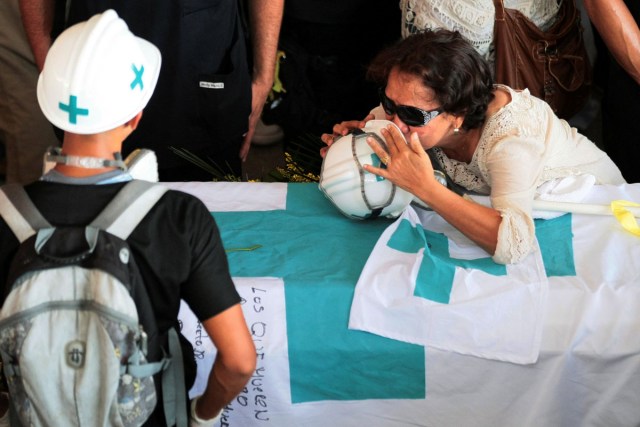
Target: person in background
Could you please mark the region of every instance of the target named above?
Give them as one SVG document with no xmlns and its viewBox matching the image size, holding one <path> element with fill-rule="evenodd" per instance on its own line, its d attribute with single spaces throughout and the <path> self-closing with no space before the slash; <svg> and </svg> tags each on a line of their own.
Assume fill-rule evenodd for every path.
<svg viewBox="0 0 640 427">
<path fill-rule="evenodd" d="M 603 91 L 602 107 L 604 148 L 620 168 L 626 180 L 630 182 L 640 182 L 640 170 L 636 160 L 640 158 L 640 122 L 637 118 L 640 113 L 640 30 L 638 24 L 640 17 L 640 2 L 617 0 L 584 0 L 584 5 L 591 21 L 604 43 L 604 48 L 599 50 L 598 62 L 604 71 L 601 84 Z"/>
<path fill-rule="evenodd" d="M 387 152 L 371 140 L 370 145 L 385 165 L 382 169 L 365 164 L 365 170 L 389 180 L 417 197 L 470 239 L 491 254 L 495 262 L 506 264 L 520 261 L 533 250 L 535 239 L 532 206 L 537 187 L 545 182 L 564 177 L 585 174 L 594 175 L 596 183 L 621 184 L 625 182 L 619 170 L 606 154 L 564 120 L 558 118 L 544 101 L 530 95 L 528 90 L 516 91 L 506 86 L 494 84 L 490 66 L 460 33 L 442 29 L 414 34 L 384 50 L 375 58 L 368 70 L 369 78 L 379 84 L 381 105 L 365 119 L 382 118 L 393 121 L 401 131 L 390 129 L 386 132 Z M 467 191 L 491 196 L 491 207 L 482 206 L 456 193 L 439 183 L 434 176 L 434 166 L 426 150 L 430 150 L 437 161 L 452 181 Z M 347 121 L 334 126 L 333 134 L 323 134 L 322 139 L 329 147 L 334 139 L 364 125 L 364 121 Z"/>
<path fill-rule="evenodd" d="M 493 72 L 495 68 L 495 48 L 494 44 L 495 8 L 494 0 L 400 0 L 400 7 L 402 11 L 402 37 L 427 29 L 443 28 L 458 31 L 464 36 L 489 63 Z M 542 31 L 549 31 L 556 23 L 564 1 L 575 2 L 576 8 L 581 9 L 581 0 L 503 0 L 504 8 L 516 10 Z M 572 117 L 561 114 L 561 118 L 568 120 L 572 125 L 586 132 L 596 116 L 600 100 L 593 97 Z M 582 35 L 591 66 L 595 57 L 595 47 L 593 43 L 593 35 L 590 26 L 581 21 Z M 535 96 L 540 96 L 539 91 Z"/>
<path fill-rule="evenodd" d="M 18 0 L 5 0 L 0 3 L 0 144 L 4 142 L 5 181 L 25 184 L 37 179 L 43 172 L 43 157 L 48 147 L 59 145 L 53 129 L 38 107 L 36 96 L 36 83 L 38 76 L 38 71 L 20 19 Z"/>
<path fill-rule="evenodd" d="M 440 28 L 460 32 L 489 63 L 492 67 L 494 54 L 493 43 L 495 12 L 493 0 L 400 0 L 400 8 L 402 12 L 402 24 L 401 29 L 402 38 L 428 29 L 434 30 Z M 521 12 L 542 30 L 546 30 L 554 24 L 559 7 L 559 0 L 504 0 L 505 8 L 515 9 Z"/>
<path fill-rule="evenodd" d="M 277 45 L 284 4 L 284 0 L 259 1 L 213 0 L 197 2 L 182 2 L 166 0 L 110 0 L 92 1 L 20 0 L 23 23 L 39 68 L 43 65 L 44 57 L 53 39 L 60 30 L 57 26 L 67 27 L 108 9 L 114 9 L 129 25 L 132 31 L 158 46 L 165 60 L 156 91 L 145 112 L 145 120 L 122 148 L 125 156 L 135 149 L 142 147 L 154 150 L 158 158 L 160 181 L 212 180 L 212 175 L 175 154 L 170 147 L 187 150 L 204 160 L 214 163 L 222 175 L 241 176 L 242 161 L 246 160 L 257 121 L 273 84 Z M 244 26 L 242 6 L 248 5 L 249 32 Z M 247 46 L 248 35 L 251 41 Z"/>
<path fill-rule="evenodd" d="M 377 99 L 376 88 L 365 80 L 366 66 L 381 48 L 397 40 L 400 36 L 399 28 L 387 25 L 388 20 L 394 17 L 399 20 L 399 11 L 396 4 L 387 0 L 342 0 L 338 2 L 323 0 L 292 0 L 285 3 L 280 42 L 280 47 L 286 57 L 281 68 L 287 99 L 279 104 L 273 104 L 265 110 L 264 119 L 272 121 L 282 126 L 289 139 L 305 133 L 317 135 L 327 131 L 342 117 L 364 116 L 370 109 L 371 104 Z M 282 70 L 296 62 L 299 68 L 295 70 Z"/>
<path fill-rule="evenodd" d="M 131 178 L 125 168 L 116 167 L 123 141 L 135 132 L 141 121 L 143 109 L 154 91 L 160 69 L 161 56 L 157 48 L 150 43 L 133 35 L 112 9 L 66 30 L 54 43 L 46 58 L 38 85 L 38 101 L 46 117 L 65 132 L 63 142 L 55 168 L 25 188 L 30 198 L 49 223 L 56 226 L 89 224 Z M 242 390 L 255 369 L 256 352 L 240 306 L 240 298 L 230 276 L 226 255 L 215 220 L 201 201 L 189 194 L 168 190 L 138 225 L 127 240 L 140 271 L 152 303 L 160 334 L 164 334 L 176 323 L 181 300 L 186 300 L 218 350 L 205 392 L 190 403 L 191 426 L 212 426 L 219 419 L 222 408 Z M 4 220 L 0 219 L 0 282 L 6 288 L 10 263 L 17 251 L 19 242 Z M 165 426 L 164 411 L 160 399 L 146 426 Z M 193 356 L 184 354 L 185 363 L 195 363 Z M 191 387 L 194 377 L 186 380 L 186 390 Z"/>
<path fill-rule="evenodd" d="M 629 9 L 623 0 L 583 0 L 585 8 L 591 21 L 602 38 L 614 58 L 633 80 L 640 86 L 640 29 L 638 25 L 638 18 L 640 14 L 640 7 L 633 7 Z"/>
</svg>

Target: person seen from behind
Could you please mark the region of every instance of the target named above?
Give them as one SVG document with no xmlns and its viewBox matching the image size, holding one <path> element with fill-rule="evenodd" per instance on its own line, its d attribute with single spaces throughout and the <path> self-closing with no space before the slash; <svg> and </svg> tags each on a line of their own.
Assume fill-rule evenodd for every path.
<svg viewBox="0 0 640 427">
<path fill-rule="evenodd" d="M 38 101 L 45 115 L 52 123 L 65 131 L 61 151 L 55 151 L 55 168 L 25 187 L 27 194 L 48 222 L 57 227 L 89 224 L 132 178 L 120 157 L 123 141 L 135 130 L 142 118 L 142 111 L 153 94 L 160 70 L 161 56 L 155 45 L 132 34 L 123 20 L 112 9 L 68 29 L 55 41 L 48 53 L 38 83 Z M 195 398 L 184 409 L 190 413 L 190 426 L 212 426 L 219 421 L 222 410 L 243 388 L 255 369 L 256 352 L 240 306 L 240 298 L 230 276 L 226 255 L 215 220 L 201 201 L 186 193 L 168 190 L 142 220 L 127 239 L 149 295 L 161 335 L 177 324 L 181 300 L 185 301 L 200 321 L 218 351 L 203 394 Z M 18 248 L 19 242 L 5 221 L 0 218 L 0 281 L 6 289 L 10 264 Z M 186 391 L 190 389 L 195 378 L 195 365 L 192 348 L 184 344 L 185 378 Z M 161 398 L 144 426 L 166 426 Z M 6 412 L 2 420 L 9 422 Z"/>
</svg>

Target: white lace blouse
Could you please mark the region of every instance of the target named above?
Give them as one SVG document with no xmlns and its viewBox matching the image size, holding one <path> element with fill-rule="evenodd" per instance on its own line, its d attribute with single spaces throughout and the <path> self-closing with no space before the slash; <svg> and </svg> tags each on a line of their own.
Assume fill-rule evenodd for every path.
<svg viewBox="0 0 640 427">
<path fill-rule="evenodd" d="M 400 7 L 402 11 L 402 37 L 428 29 L 444 28 L 459 31 L 465 38 L 469 40 L 479 53 L 492 64 L 492 42 L 494 29 L 495 11 L 493 0 L 400 0 Z M 559 8 L 558 0 L 503 0 L 506 8 L 516 9 L 521 12 L 541 29 L 545 30 L 552 25 Z"/>
<path fill-rule="evenodd" d="M 530 95 L 528 90 L 516 91 L 506 86 L 496 85 L 499 90 L 509 91 L 512 101 L 487 119 L 478 146 L 469 164 L 448 158 L 439 148 L 432 149 L 444 169 L 454 182 L 471 191 L 490 196 L 493 207 L 501 213 L 502 217 L 494 260 L 500 263 L 515 263 L 529 253 L 533 244 L 535 231 L 532 216 L 532 205 L 537 187 L 547 181 L 573 175 L 592 174 L 600 184 L 620 184 L 625 182 L 619 170 L 607 155 L 592 142 L 572 128 L 565 120 L 559 119 L 545 102 Z"/>
</svg>

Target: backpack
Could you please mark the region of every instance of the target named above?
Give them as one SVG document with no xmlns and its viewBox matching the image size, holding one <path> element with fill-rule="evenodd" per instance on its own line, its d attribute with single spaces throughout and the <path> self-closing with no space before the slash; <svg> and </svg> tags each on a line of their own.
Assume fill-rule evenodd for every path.
<svg viewBox="0 0 640 427">
<path fill-rule="evenodd" d="M 186 397 L 179 337 L 173 328 L 167 336 L 169 355 L 163 348 L 150 299 L 126 239 L 148 212 L 166 191 L 166 187 L 145 181 L 133 180 L 125 185 L 95 220 L 87 226 L 53 227 L 43 218 L 21 185 L 11 184 L 0 187 L 0 213 L 21 243 L 10 265 L 5 301 L 0 312 L 0 355 L 11 400 L 10 413 L 12 425 L 117 426 L 139 426 L 147 420 L 157 404 L 156 380 L 161 378 L 164 409 L 168 425 L 187 426 Z"/>
</svg>

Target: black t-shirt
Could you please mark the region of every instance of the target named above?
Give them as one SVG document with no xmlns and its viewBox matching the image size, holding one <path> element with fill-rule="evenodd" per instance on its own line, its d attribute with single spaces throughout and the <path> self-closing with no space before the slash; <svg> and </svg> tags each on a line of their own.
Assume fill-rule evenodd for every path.
<svg viewBox="0 0 640 427">
<path fill-rule="evenodd" d="M 201 201 L 193 196 L 177 191 L 168 191 L 157 203 L 127 239 L 143 278 L 152 302 L 160 330 L 165 331 L 176 323 L 181 299 L 185 300 L 200 320 L 206 320 L 239 302 L 240 298 L 231 279 L 226 256 L 215 220 Z M 54 226 L 77 225 L 86 225 L 98 215 L 124 184 L 98 185 L 74 185 L 39 181 L 27 186 L 26 191 L 44 217 Z M 10 264 L 19 243 L 4 221 L 0 218 L 0 279 L 5 288 Z"/>
</svg>

